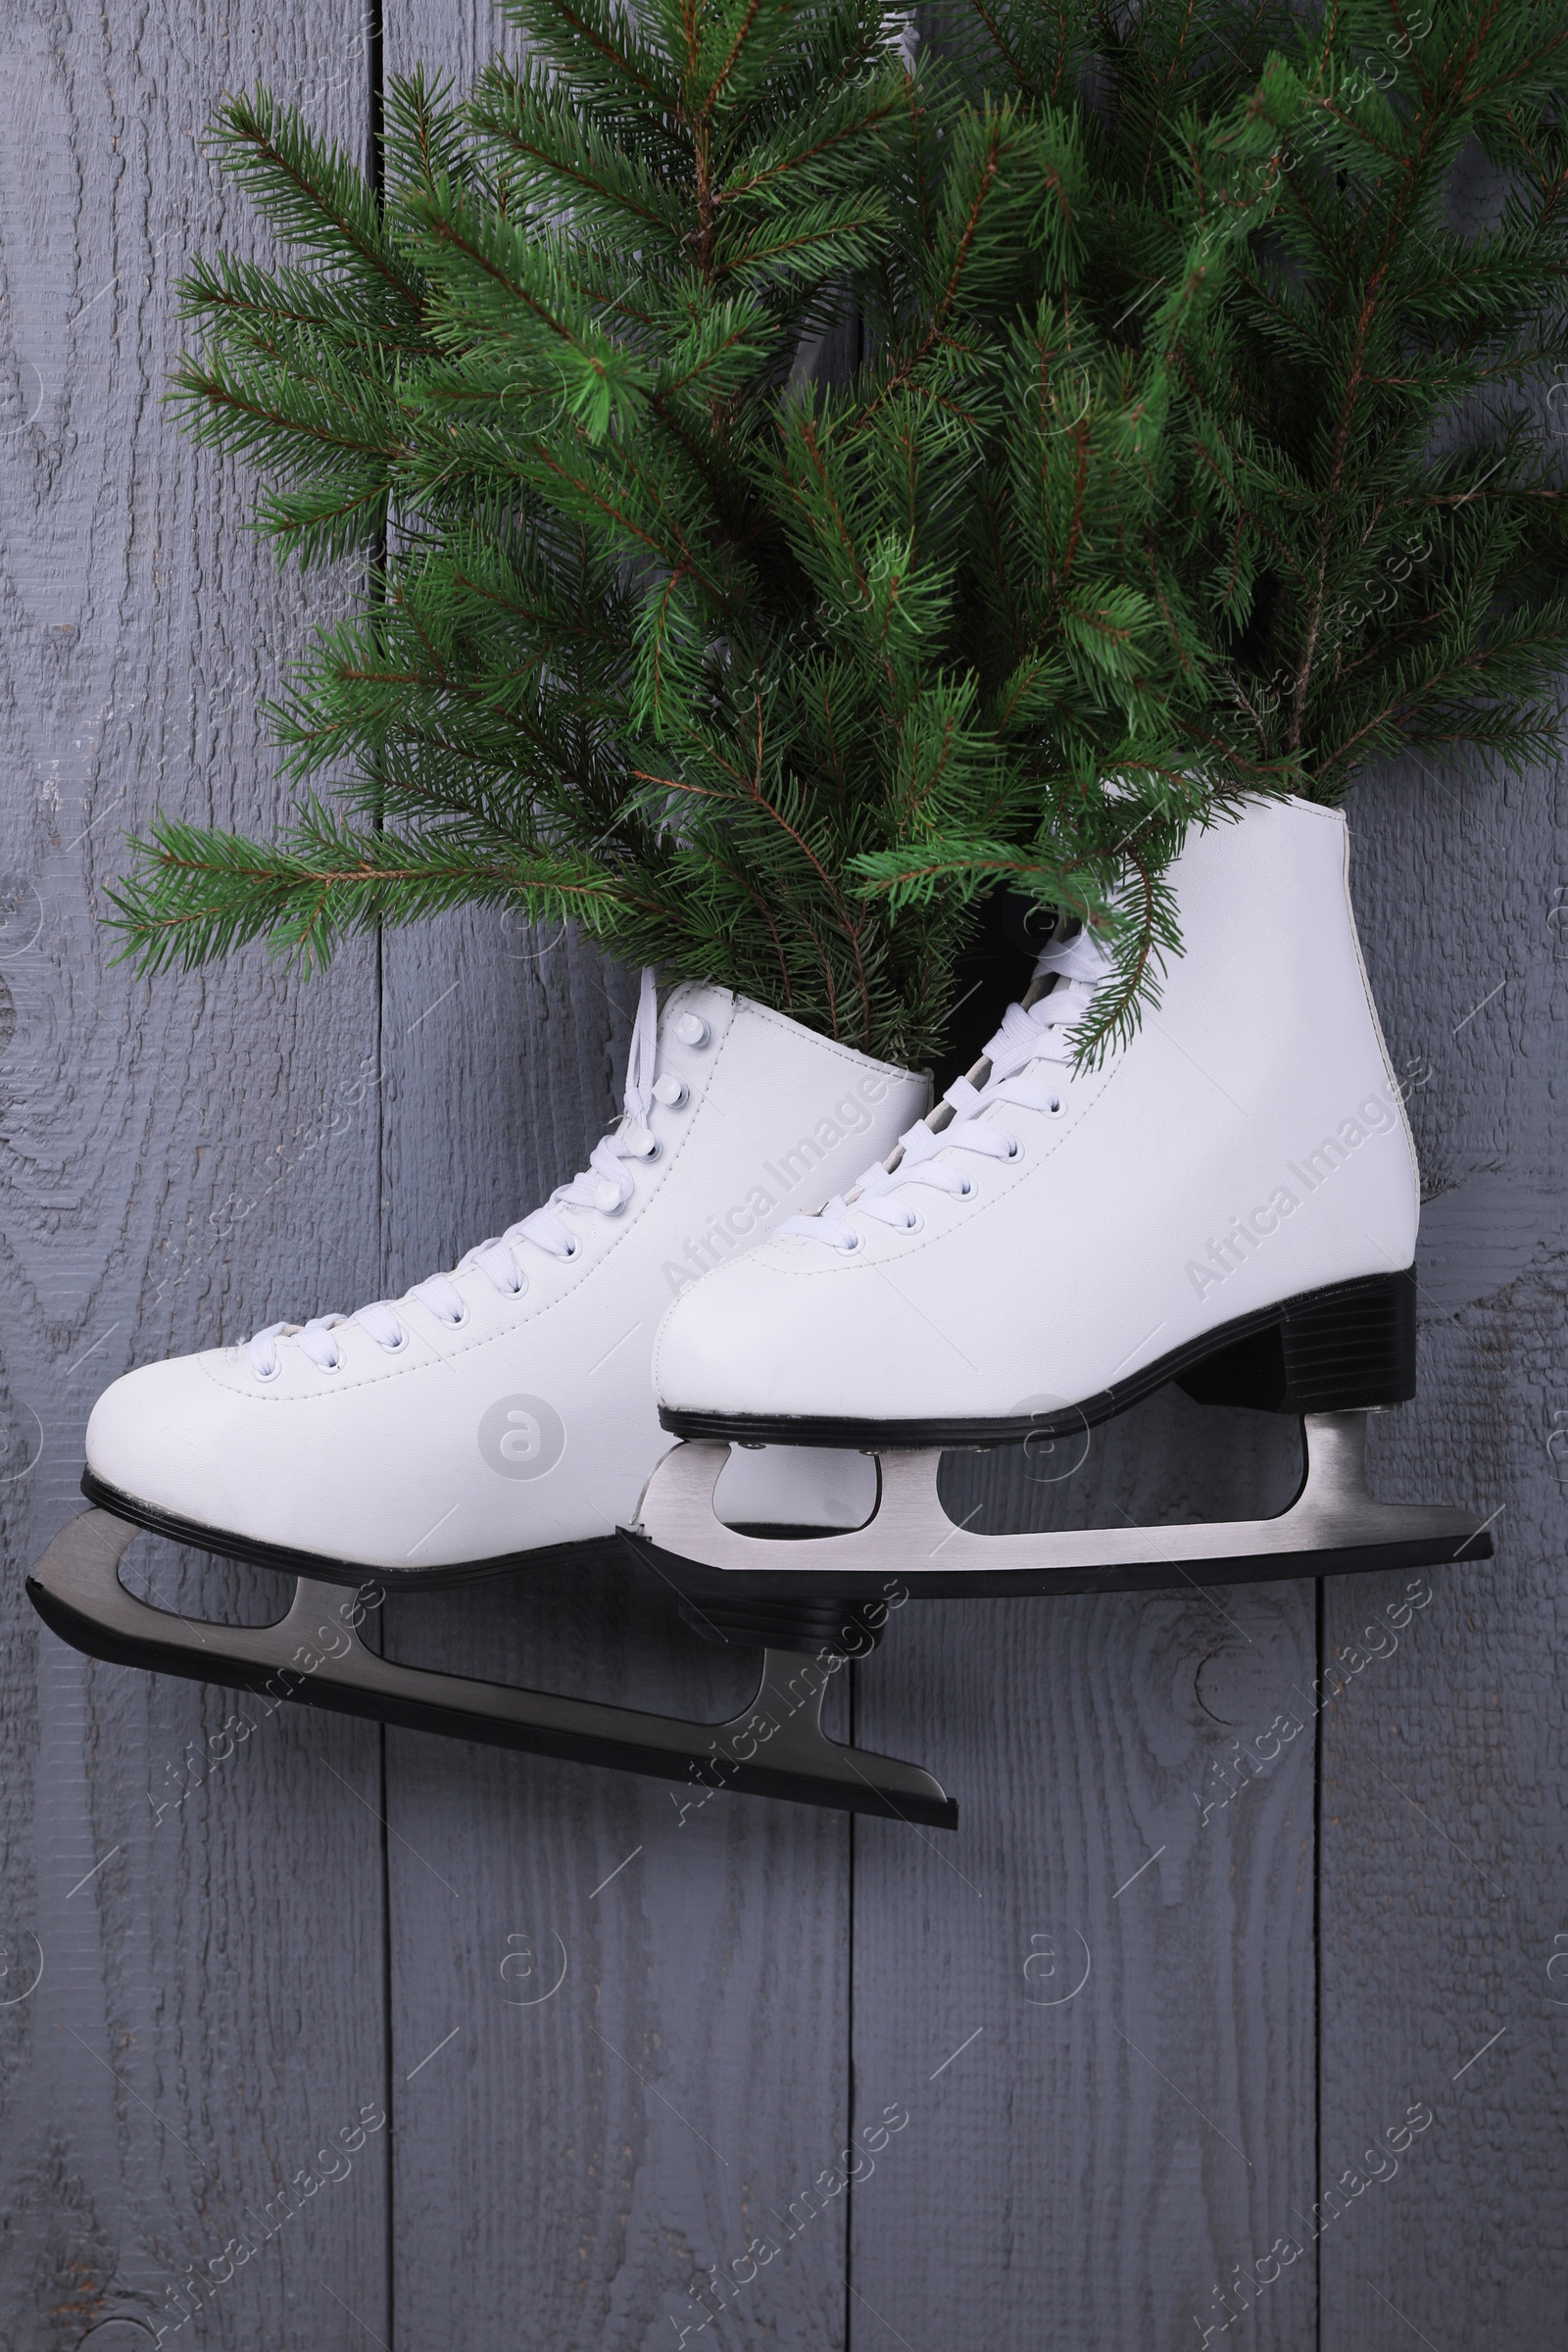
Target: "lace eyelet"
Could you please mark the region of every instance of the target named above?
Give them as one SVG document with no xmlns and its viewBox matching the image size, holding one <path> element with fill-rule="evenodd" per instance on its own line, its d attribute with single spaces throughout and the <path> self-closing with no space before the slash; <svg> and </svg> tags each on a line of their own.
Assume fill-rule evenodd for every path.
<svg viewBox="0 0 1568 2352">
<path fill-rule="evenodd" d="M 863 1236 L 852 1229 L 846 1239 L 838 1245 L 841 1254 L 855 1254 L 863 1247 Z"/>
<path fill-rule="evenodd" d="M 1004 1156 L 1005 1160 L 1009 1162 L 1014 1161 L 1020 1156 L 1021 1147 L 1017 1139 L 1013 1137 L 1008 1139 L 1008 1147 Z"/>
<path fill-rule="evenodd" d="M 457 1329 L 464 1328 L 470 1319 L 470 1308 L 466 1304 L 458 1314 L 441 1318 L 448 1328 Z"/>
<path fill-rule="evenodd" d="M 642 1164 L 651 1164 L 662 1156 L 663 1146 L 658 1138 L 653 1138 L 649 1150 L 637 1155 Z"/>
<path fill-rule="evenodd" d="M 967 1200 L 973 1197 L 976 1187 L 972 1178 L 965 1174 L 958 1188 L 956 1197 L 961 1200 Z"/>
<path fill-rule="evenodd" d="M 318 1369 L 327 1373 L 335 1373 L 343 1367 L 343 1357 L 340 1351 L 327 1361 L 318 1365 Z"/>
<path fill-rule="evenodd" d="M 252 1376 L 255 1381 L 264 1385 L 270 1384 L 277 1379 L 280 1375 L 282 1367 L 280 1360 L 274 1360 L 270 1370 L 264 1371 L 254 1366 L 252 1368 Z"/>
<path fill-rule="evenodd" d="M 395 1341 L 384 1341 L 379 1343 L 383 1352 L 393 1355 L 401 1354 L 409 1345 L 409 1335 L 407 1331 L 400 1329 L 399 1335 Z"/>
<path fill-rule="evenodd" d="M 583 1245 L 580 1239 L 574 1238 L 567 1249 L 561 1255 L 561 1262 L 570 1262 L 576 1259 L 581 1252 Z"/>
<path fill-rule="evenodd" d="M 1066 1107 L 1064 1100 L 1058 1097 L 1053 1099 L 1049 1105 L 1048 1116 L 1056 1117 L 1064 1114 Z"/>
<path fill-rule="evenodd" d="M 917 1209 L 909 1212 L 902 1228 L 905 1235 L 911 1235 L 920 1232 L 924 1226 L 924 1217 Z"/>
</svg>

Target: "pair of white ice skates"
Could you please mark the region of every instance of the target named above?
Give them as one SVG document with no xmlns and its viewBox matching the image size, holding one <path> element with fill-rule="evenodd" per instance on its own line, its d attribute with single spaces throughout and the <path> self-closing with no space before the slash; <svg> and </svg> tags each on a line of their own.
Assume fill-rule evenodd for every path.
<svg viewBox="0 0 1568 2352">
<path fill-rule="evenodd" d="M 1365 1412 L 1413 1396 L 1418 1171 L 1353 930 L 1343 817 L 1296 801 L 1264 804 L 1192 838 L 1172 873 L 1184 950 L 1133 1041 L 1089 1072 L 1074 1067 L 1072 1038 L 1106 971 L 1086 932 L 1054 941 L 976 1068 L 925 1118 L 926 1081 L 863 1057 L 719 989 L 681 986 L 662 1007 L 645 974 L 621 1122 L 549 1204 L 401 1298 L 129 1373 L 101 1396 L 87 1430 L 86 1513 L 55 1540 L 28 1588 L 51 1627 L 91 1653 L 432 1729 L 676 1777 L 948 1825 L 956 1812 L 929 1773 L 828 1740 L 817 1722 L 821 1693 L 840 1658 L 871 1643 L 891 1594 L 1086 1592 L 1485 1558 L 1487 1534 L 1462 1510 L 1377 1504 L 1363 1476 Z M 699 1725 L 390 1664 L 360 1642 L 342 1585 L 391 1592 L 566 1562 L 617 1533 L 673 1584 L 698 1630 L 767 1648 L 757 1699 L 730 1724 Z M 1174 1378 L 1195 1397 L 1302 1416 L 1306 1471 L 1294 1506 L 1270 1520 L 996 1538 L 953 1525 L 936 1494 L 940 1452 L 1079 1434 Z M 298 1576 L 294 1608 L 271 1628 L 204 1626 L 149 1607 L 122 1587 L 117 1564 L 138 1528 Z"/>
</svg>

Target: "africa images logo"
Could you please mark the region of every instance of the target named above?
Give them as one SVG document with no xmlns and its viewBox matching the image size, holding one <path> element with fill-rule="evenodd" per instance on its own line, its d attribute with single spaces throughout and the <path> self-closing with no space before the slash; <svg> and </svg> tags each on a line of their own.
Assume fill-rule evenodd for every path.
<svg viewBox="0 0 1568 2352">
<path fill-rule="evenodd" d="M 1300 1160 L 1286 1161 L 1281 1181 L 1269 1197 L 1245 1216 L 1233 1216 L 1224 1235 L 1207 1239 L 1205 1259 L 1190 1259 L 1184 1270 L 1200 1299 L 1237 1271 L 1272 1233 L 1344 1166 L 1369 1140 L 1396 1132 L 1400 1117 L 1393 1099 L 1372 1094 L 1313 1149 L 1302 1152 Z"/>
<path fill-rule="evenodd" d="M 760 1163 L 768 1183 L 757 1182 L 746 1197 L 724 1211 L 709 1215 L 700 1235 L 679 1237 L 683 1257 L 666 1259 L 661 1270 L 673 1297 L 769 1226 L 775 1213 L 840 1144 L 871 1127 L 869 1105 L 883 1102 L 889 1090 L 886 1079 L 869 1072 L 810 1130 L 773 1159 Z"/>
<path fill-rule="evenodd" d="M 533 1479 L 547 1474 L 561 1458 L 566 1441 L 563 1419 L 547 1401 L 533 1395 L 513 1395 L 498 1399 L 484 1413 L 478 1427 L 478 1446 L 489 1467 L 510 1479 Z"/>
</svg>

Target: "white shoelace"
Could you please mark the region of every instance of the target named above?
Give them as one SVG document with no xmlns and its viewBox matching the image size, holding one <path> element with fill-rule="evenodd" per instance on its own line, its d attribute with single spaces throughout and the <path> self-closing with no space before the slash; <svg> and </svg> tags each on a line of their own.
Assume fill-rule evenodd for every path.
<svg viewBox="0 0 1568 2352">
<path fill-rule="evenodd" d="M 1086 929 L 1071 940 L 1046 947 L 1037 962 L 1034 979 L 1054 976 L 1056 986 L 1026 1009 L 1022 1004 L 1011 1004 L 984 1053 L 991 1070 L 981 1086 L 961 1076 L 944 1094 L 952 1119 L 938 1130 L 922 1120 L 901 1137 L 901 1154 L 893 1170 L 878 1162 L 845 1195 L 835 1197 L 818 1215 L 793 1217 L 777 1227 L 777 1236 L 800 1235 L 851 1253 L 862 1245 L 850 1216 L 873 1218 L 897 1230 L 913 1231 L 921 1222 L 918 1210 L 897 1197 L 906 1188 L 923 1185 L 953 1197 L 967 1198 L 974 1190 L 973 1179 L 952 1156 L 966 1153 L 1004 1161 L 1015 1159 L 1020 1146 L 1001 1122 L 982 1117 L 995 1105 L 1009 1102 L 1056 1116 L 1064 1110 L 1067 1079 L 1048 1076 L 1038 1065 L 1066 1066 L 1075 1056 L 1069 1034 L 1084 1017 L 1110 967 L 1105 951 Z"/>
<path fill-rule="evenodd" d="M 581 1245 L 558 1211 L 567 1206 L 615 1215 L 630 1201 L 634 1187 L 624 1161 L 651 1159 L 659 1147 L 648 1127 L 656 1072 L 658 1017 L 655 972 L 650 966 L 641 973 L 638 1008 L 632 1034 L 621 1120 L 592 1151 L 588 1169 L 555 1191 L 545 1205 L 470 1250 L 452 1273 L 478 1267 L 501 1295 L 515 1297 L 526 1288 L 526 1275 L 515 1254 L 522 1244 L 532 1244 L 560 1261 L 573 1257 Z M 360 1308 L 350 1317 L 335 1313 L 315 1317 L 302 1326 L 280 1321 L 258 1333 L 248 1344 L 249 1364 L 256 1379 L 270 1382 L 281 1369 L 277 1342 L 291 1339 L 321 1371 L 337 1370 L 342 1355 L 332 1333 L 350 1320 L 368 1332 L 390 1354 L 406 1347 L 409 1335 L 398 1309 L 405 1301 L 377 1300 Z M 454 1328 L 467 1319 L 465 1303 L 449 1273 L 438 1273 L 414 1286 L 407 1295 Z"/>
</svg>

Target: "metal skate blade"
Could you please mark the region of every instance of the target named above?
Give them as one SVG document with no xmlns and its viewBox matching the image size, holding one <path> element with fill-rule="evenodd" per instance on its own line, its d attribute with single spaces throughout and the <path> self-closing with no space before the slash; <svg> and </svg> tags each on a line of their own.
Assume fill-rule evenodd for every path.
<svg viewBox="0 0 1568 2352">
<path fill-rule="evenodd" d="M 1367 1490 L 1364 1410 L 1303 1417 L 1305 1471 L 1300 1490 L 1288 1510 L 1269 1518 L 1197 1524 L 993 1536 L 957 1526 L 947 1516 L 937 1491 L 940 1450 L 888 1451 L 879 1455 L 878 1508 L 861 1528 L 843 1534 L 771 1541 L 726 1526 L 716 1517 L 712 1495 L 729 1447 L 707 1440 L 679 1443 L 659 1462 L 644 1492 L 637 1528 L 624 1532 L 638 1550 L 695 1599 L 718 1590 L 784 1595 L 826 1586 L 848 1597 L 897 1587 L 931 1595 L 1057 1593 L 1168 1588 L 1197 1581 L 1247 1582 L 1358 1571 L 1440 1566 L 1493 1556 L 1487 1525 L 1462 1508 L 1382 1504 Z"/>
<path fill-rule="evenodd" d="M 94 1657 L 420 1730 L 668 1779 L 705 1793 L 725 1788 L 955 1829 L 958 1810 L 932 1775 L 916 1765 L 841 1745 L 820 1728 L 821 1698 L 839 1665 L 766 1650 L 757 1692 L 740 1714 L 717 1724 L 669 1717 L 406 1666 L 379 1657 L 360 1641 L 356 1628 L 378 1592 L 371 1579 L 358 1592 L 300 1578 L 288 1613 L 271 1626 L 240 1627 L 202 1622 L 155 1607 L 126 1591 L 118 1564 L 139 1530 L 96 1508 L 76 1517 L 54 1539 L 27 1580 L 28 1596 L 53 1633 Z"/>
</svg>

